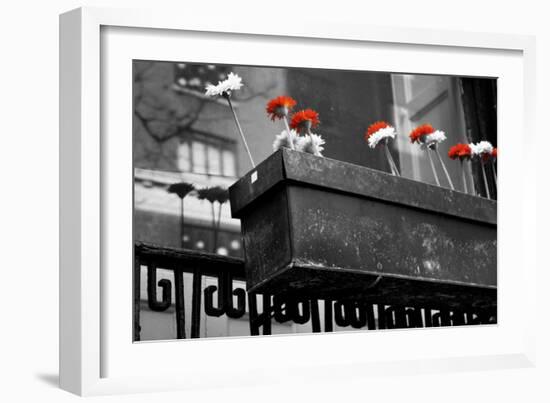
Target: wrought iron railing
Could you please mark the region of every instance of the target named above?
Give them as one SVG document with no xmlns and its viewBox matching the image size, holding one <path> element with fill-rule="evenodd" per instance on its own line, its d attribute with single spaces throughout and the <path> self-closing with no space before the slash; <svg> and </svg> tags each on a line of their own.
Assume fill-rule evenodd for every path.
<svg viewBox="0 0 550 403">
<path fill-rule="evenodd" d="M 307 299 L 287 296 L 247 293 L 244 288 L 235 285 L 235 281 L 245 280 L 244 263 L 242 259 L 191 250 L 167 248 L 141 243 L 135 244 L 134 293 L 134 341 L 140 341 L 141 281 L 142 267 L 147 273 L 146 297 L 148 309 L 155 312 L 166 311 L 175 305 L 176 338 L 199 338 L 201 321 L 208 317 L 220 317 L 225 315 L 229 318 L 238 319 L 248 314 L 250 335 L 271 335 L 273 321 L 283 323 L 310 324 L 312 333 L 335 331 L 335 327 L 372 330 L 383 329 L 471 325 L 496 323 L 496 312 L 453 311 L 445 309 L 377 304 L 370 301 Z M 192 274 L 191 309 L 185 309 L 184 273 Z M 158 280 L 157 270 L 168 270 L 173 272 L 173 282 L 165 278 Z M 203 288 L 203 277 L 217 277 L 217 285 L 209 285 Z M 191 312 L 191 317 L 186 319 L 186 311 Z M 186 334 L 186 328 L 190 328 L 190 334 Z M 258 303 L 261 299 L 261 312 Z M 190 319 L 190 326 L 185 325 Z M 159 286 L 162 292 L 156 291 Z"/>
</svg>

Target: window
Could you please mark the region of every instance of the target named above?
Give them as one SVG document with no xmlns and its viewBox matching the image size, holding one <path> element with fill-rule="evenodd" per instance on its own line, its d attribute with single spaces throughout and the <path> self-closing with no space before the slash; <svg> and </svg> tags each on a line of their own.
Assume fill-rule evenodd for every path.
<svg viewBox="0 0 550 403">
<path fill-rule="evenodd" d="M 407 134 L 415 127 L 423 123 L 429 123 L 446 132 L 447 140 L 444 147 L 440 151 L 445 157 L 448 147 L 459 142 L 463 143 L 468 141 L 464 124 L 464 115 L 461 104 L 457 77 L 443 76 L 432 76 L 391 74 L 394 97 L 394 108 L 396 127 L 399 133 L 406 134 L 397 138 L 397 145 L 402 174 L 412 179 L 432 183 L 436 183 L 424 150 L 419 147 L 410 143 Z M 446 165 L 454 184 L 460 183 L 461 179 L 460 165 L 451 163 L 445 158 Z"/>
<path fill-rule="evenodd" d="M 177 152 L 177 164 L 180 171 L 207 175 L 220 176 L 235 177 L 237 173 L 236 145 L 232 139 L 228 139 L 213 135 L 204 134 L 190 135 L 180 143 Z"/>
<path fill-rule="evenodd" d="M 202 94 L 204 91 L 204 87 L 210 84 L 215 84 L 226 79 L 230 69 L 226 66 L 209 65 L 197 64 L 179 63 L 175 65 L 175 84 L 179 87 L 198 92 Z"/>
<path fill-rule="evenodd" d="M 187 172 L 191 172 L 191 157 L 190 142 L 185 142 L 180 144 L 178 148 L 178 167 L 180 171 Z"/>
<path fill-rule="evenodd" d="M 207 157 L 209 168 L 207 173 L 214 175 L 222 175 L 221 166 L 221 152 L 220 148 L 213 145 L 207 145 Z"/>
<path fill-rule="evenodd" d="M 226 176 L 236 176 L 236 168 L 235 153 L 228 150 L 224 150 L 222 153 L 222 158 L 223 174 Z"/>
<path fill-rule="evenodd" d="M 202 174 L 208 173 L 207 168 L 207 162 L 206 147 L 204 143 L 197 141 L 193 141 L 191 149 L 192 149 L 192 172 Z"/>
</svg>

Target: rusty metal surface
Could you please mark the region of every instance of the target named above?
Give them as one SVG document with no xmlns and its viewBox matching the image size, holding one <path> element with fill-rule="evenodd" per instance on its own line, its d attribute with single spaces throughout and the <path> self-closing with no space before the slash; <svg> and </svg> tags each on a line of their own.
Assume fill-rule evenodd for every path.
<svg viewBox="0 0 550 403">
<path fill-rule="evenodd" d="M 272 187 L 284 181 L 295 181 L 305 185 L 327 188 L 332 191 L 339 191 L 388 202 L 395 203 L 439 213 L 496 225 L 497 221 L 497 206 L 496 201 L 470 195 L 444 188 L 396 176 L 377 170 L 327 158 L 321 158 L 305 153 L 285 149 L 281 149 L 260 164 L 230 187 L 231 209 L 234 217 L 240 218 L 242 210 Z M 252 184 L 251 175 L 256 172 L 257 180 Z"/>
<path fill-rule="evenodd" d="M 275 153 L 270 157 L 257 166 L 246 175 L 241 178 L 229 188 L 231 213 L 233 217 L 237 217 L 242 209 L 249 205 L 251 201 L 264 195 L 269 190 L 285 179 L 285 176 L 283 164 L 282 151 Z"/>
<path fill-rule="evenodd" d="M 331 192 L 321 189 L 289 185 L 288 190 L 291 222 L 294 265 L 316 266 L 336 269 L 352 269 L 377 274 L 388 274 L 406 276 L 423 279 L 468 283 L 487 286 L 496 286 L 496 226 L 464 220 L 397 205 Z"/>
<path fill-rule="evenodd" d="M 496 306 L 497 271 L 496 266 L 496 202 L 397 177 L 367 168 L 283 149 L 274 154 L 255 169 L 257 179 L 252 181 L 250 172 L 230 188 L 233 216 L 240 218 L 245 248 L 245 265 L 248 289 L 255 292 L 292 293 L 314 297 L 374 299 L 403 304 L 415 304 L 469 308 L 484 308 Z"/>
<path fill-rule="evenodd" d="M 291 228 L 289 224 L 287 191 L 284 187 L 276 187 L 271 189 L 258 199 L 262 207 L 258 209 L 250 209 L 247 214 L 247 218 L 241 221 L 241 231 L 243 235 L 243 244 L 245 260 L 245 270 L 247 283 L 250 288 L 250 278 L 261 279 L 272 276 L 277 268 L 282 268 L 292 261 Z"/>
</svg>

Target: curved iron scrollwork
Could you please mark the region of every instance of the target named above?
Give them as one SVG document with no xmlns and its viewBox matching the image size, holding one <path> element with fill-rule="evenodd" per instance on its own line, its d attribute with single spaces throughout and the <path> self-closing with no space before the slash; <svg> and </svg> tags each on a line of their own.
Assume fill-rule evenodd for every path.
<svg viewBox="0 0 550 403">
<path fill-rule="evenodd" d="M 367 300 L 344 300 L 318 299 L 293 295 L 276 295 L 248 293 L 241 287 L 234 288 L 233 279 L 244 277 L 234 259 L 221 260 L 217 255 L 215 260 L 197 252 L 164 250 L 166 249 L 137 249 L 146 256 L 142 260 L 140 255 L 136 252 L 134 271 L 134 340 L 140 340 L 140 308 L 141 288 L 140 283 L 141 271 L 144 266 L 147 272 L 147 304 L 152 311 L 159 312 L 166 311 L 172 304 L 172 281 L 175 289 L 175 311 L 177 338 L 196 338 L 201 337 L 201 315 L 219 317 L 226 314 L 228 318 L 237 319 L 245 316 L 248 300 L 250 335 L 271 335 L 273 319 L 279 323 L 291 322 L 302 325 L 309 324 L 312 332 L 332 332 L 334 325 L 359 329 L 384 329 L 472 325 L 497 323 L 497 310 L 481 310 L 474 307 L 465 311 L 459 311 L 441 307 L 386 305 L 382 302 Z M 191 313 L 189 333 L 186 333 L 186 326 L 184 288 L 184 273 L 192 274 Z M 174 280 L 164 279 L 158 280 L 158 272 L 160 268 L 174 272 Z M 203 289 L 202 283 L 203 276 L 217 276 L 217 285 L 210 285 Z M 262 312 L 258 311 L 258 299 L 262 302 Z M 201 300 L 203 293 L 205 299 L 203 313 Z M 377 286 L 379 278 L 371 286 Z M 205 261 L 210 265 L 205 270 Z M 194 262 L 201 263 L 194 267 Z M 178 260 L 174 260 L 175 253 Z"/>
<path fill-rule="evenodd" d="M 367 325 L 367 313 L 364 305 L 358 302 L 350 301 L 336 301 L 334 305 L 334 318 L 335 322 L 338 326 L 345 327 L 350 326 L 356 329 L 359 329 Z"/>
<path fill-rule="evenodd" d="M 273 296 L 273 318 L 279 323 L 283 323 L 289 321 L 299 324 L 305 324 L 311 319 L 310 302 L 306 299 L 298 299 L 285 296 Z"/>
<path fill-rule="evenodd" d="M 205 307 L 205 313 L 210 316 L 219 317 L 225 314 L 230 318 L 236 319 L 242 317 L 246 311 L 246 291 L 242 288 L 233 289 L 233 280 L 230 273 L 221 273 L 218 277 L 218 286 L 212 285 L 209 286 L 204 289 Z M 217 297 L 216 306 L 214 306 L 214 294 L 217 290 Z M 236 306 L 234 303 L 234 296 L 237 300 Z"/>
<path fill-rule="evenodd" d="M 158 286 L 162 288 L 162 300 L 157 302 L 157 267 L 153 264 L 149 264 L 147 267 L 147 287 L 148 305 L 151 310 L 157 312 L 162 312 L 166 310 L 170 307 L 171 303 L 171 287 L 172 289 L 171 281 L 167 279 L 162 279 L 158 282 Z"/>
</svg>

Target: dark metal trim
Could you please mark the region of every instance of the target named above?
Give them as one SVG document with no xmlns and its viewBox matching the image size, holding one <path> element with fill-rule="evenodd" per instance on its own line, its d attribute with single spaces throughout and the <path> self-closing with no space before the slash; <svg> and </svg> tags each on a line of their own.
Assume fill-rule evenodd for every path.
<svg viewBox="0 0 550 403">
<path fill-rule="evenodd" d="M 243 210 L 273 187 L 283 182 L 294 182 L 302 185 L 320 187 L 332 192 L 341 192 L 429 211 L 496 226 L 497 222 L 497 201 L 478 197 L 393 175 L 366 167 L 287 149 L 281 149 L 273 154 L 230 187 L 232 216 L 238 218 L 243 215 Z M 253 182 L 252 177 L 254 173 L 259 178 Z"/>
</svg>

